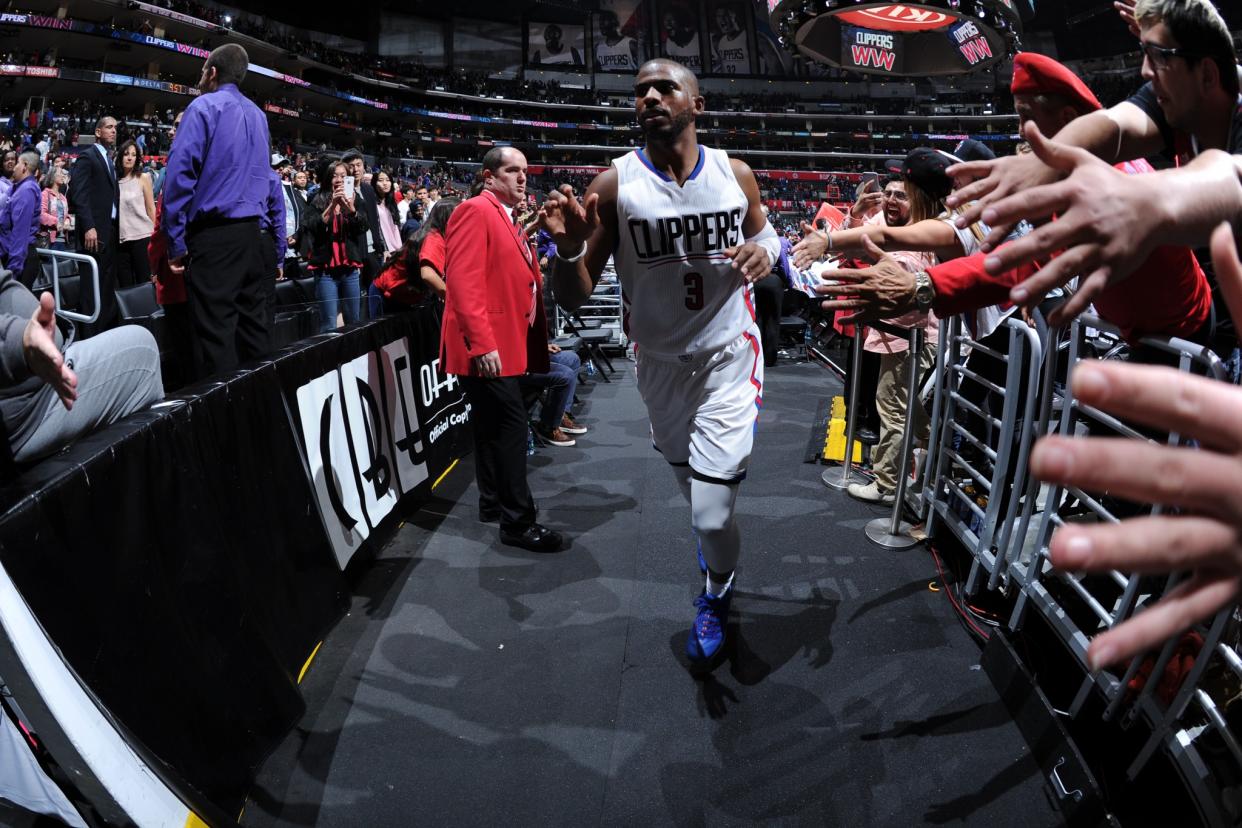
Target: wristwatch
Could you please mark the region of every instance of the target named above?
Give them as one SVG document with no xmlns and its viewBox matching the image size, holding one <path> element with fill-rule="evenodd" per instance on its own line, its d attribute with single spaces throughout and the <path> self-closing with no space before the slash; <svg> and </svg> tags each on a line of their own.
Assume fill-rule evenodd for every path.
<svg viewBox="0 0 1242 828">
<path fill-rule="evenodd" d="M 929 275 L 926 271 L 919 271 L 915 276 L 915 288 L 914 297 L 916 308 L 920 311 L 926 312 L 931 309 L 933 303 L 935 298 L 935 287 Z"/>
</svg>

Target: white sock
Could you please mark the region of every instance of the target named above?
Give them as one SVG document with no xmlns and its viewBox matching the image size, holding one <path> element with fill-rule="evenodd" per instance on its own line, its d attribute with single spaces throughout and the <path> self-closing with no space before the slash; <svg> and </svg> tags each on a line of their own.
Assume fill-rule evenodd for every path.
<svg viewBox="0 0 1242 828">
<path fill-rule="evenodd" d="M 709 571 L 706 581 L 706 590 L 712 597 L 722 597 L 731 586 L 734 579 L 735 574 L 731 571 L 726 582 L 718 582 L 713 579 L 711 569 Z"/>
</svg>

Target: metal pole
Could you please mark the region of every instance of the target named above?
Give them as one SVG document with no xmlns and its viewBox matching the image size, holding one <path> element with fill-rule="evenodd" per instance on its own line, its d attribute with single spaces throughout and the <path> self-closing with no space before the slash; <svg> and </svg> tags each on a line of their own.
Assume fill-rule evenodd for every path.
<svg viewBox="0 0 1242 828">
<path fill-rule="evenodd" d="M 862 325 L 855 323 L 853 353 L 851 359 L 850 390 L 847 411 L 847 423 L 846 442 L 843 466 L 839 469 L 826 469 L 821 476 L 822 482 L 830 488 L 837 490 L 846 490 L 849 485 L 866 482 L 862 476 L 854 472 L 852 460 L 858 403 L 859 383 L 863 346 Z"/>
<path fill-rule="evenodd" d="M 868 538 L 880 546 L 899 549 L 912 547 L 919 542 L 910 535 L 912 524 L 901 521 L 913 442 L 913 425 L 914 413 L 918 404 L 919 368 L 919 359 L 923 344 L 924 331 L 922 327 L 916 327 L 909 330 L 909 371 L 907 407 L 902 444 L 900 469 L 894 494 L 893 510 L 890 519 L 878 518 L 868 523 L 865 529 Z"/>
</svg>

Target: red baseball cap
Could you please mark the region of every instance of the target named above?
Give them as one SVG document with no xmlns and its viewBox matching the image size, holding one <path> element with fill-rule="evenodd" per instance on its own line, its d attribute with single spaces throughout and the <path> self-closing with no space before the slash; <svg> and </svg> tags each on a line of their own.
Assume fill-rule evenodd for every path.
<svg viewBox="0 0 1242 828">
<path fill-rule="evenodd" d="M 1033 52 L 1021 52 L 1015 55 L 1011 88 L 1012 94 L 1041 94 L 1058 95 L 1070 100 L 1082 111 L 1091 111 L 1101 109 L 1102 105 L 1087 85 L 1067 67 L 1052 58 Z"/>
</svg>

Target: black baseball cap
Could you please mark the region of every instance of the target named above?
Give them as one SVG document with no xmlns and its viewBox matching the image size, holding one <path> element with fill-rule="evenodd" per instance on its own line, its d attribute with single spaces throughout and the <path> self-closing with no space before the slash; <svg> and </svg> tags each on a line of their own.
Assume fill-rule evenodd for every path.
<svg viewBox="0 0 1242 828">
<path fill-rule="evenodd" d="M 902 163 L 901 174 L 934 198 L 942 199 L 949 195 L 953 188 L 953 182 L 945 172 L 948 167 L 959 162 L 958 158 L 942 151 L 926 147 L 920 147 L 911 151 Z"/>
<path fill-rule="evenodd" d="M 984 143 L 975 139 L 968 138 L 963 140 L 955 147 L 953 155 L 965 162 L 973 161 L 992 160 L 996 158 L 995 153 Z"/>
</svg>

